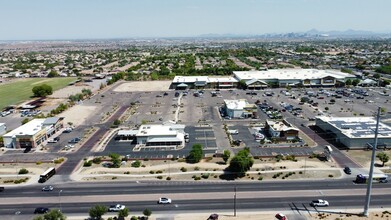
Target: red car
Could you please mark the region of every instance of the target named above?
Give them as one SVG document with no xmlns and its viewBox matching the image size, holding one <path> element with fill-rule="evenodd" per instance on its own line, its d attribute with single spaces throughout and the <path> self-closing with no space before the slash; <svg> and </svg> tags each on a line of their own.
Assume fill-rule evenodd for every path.
<svg viewBox="0 0 391 220">
<path fill-rule="evenodd" d="M 284 214 L 280 213 L 279 213 L 274 216 L 279 220 L 288 220 L 286 216 Z"/>
</svg>

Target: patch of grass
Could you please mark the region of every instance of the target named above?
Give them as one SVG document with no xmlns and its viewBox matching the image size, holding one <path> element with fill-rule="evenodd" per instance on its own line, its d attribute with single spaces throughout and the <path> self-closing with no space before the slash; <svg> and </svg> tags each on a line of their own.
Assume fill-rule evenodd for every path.
<svg viewBox="0 0 391 220">
<path fill-rule="evenodd" d="M 29 99 L 33 95 L 32 88 L 39 85 L 46 84 L 53 88 L 53 92 L 60 89 L 65 87 L 71 82 L 75 81 L 77 77 L 65 77 L 61 78 L 33 78 L 17 80 L 13 82 L 0 85 L 0 97 L 2 97 L 0 100 L 0 110 L 7 106 L 19 104 Z"/>
</svg>

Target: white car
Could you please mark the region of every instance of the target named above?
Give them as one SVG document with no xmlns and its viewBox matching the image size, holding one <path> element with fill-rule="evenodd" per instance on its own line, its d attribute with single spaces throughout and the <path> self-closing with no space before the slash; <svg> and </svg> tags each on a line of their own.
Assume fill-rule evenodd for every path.
<svg viewBox="0 0 391 220">
<path fill-rule="evenodd" d="M 325 200 L 319 199 L 317 200 L 313 200 L 310 204 L 310 206 L 315 207 L 319 207 L 317 206 L 321 207 L 324 207 L 329 206 L 329 202 Z"/>
<path fill-rule="evenodd" d="M 159 198 L 158 202 L 156 203 L 161 204 L 171 204 L 172 200 L 169 198 Z"/>
<path fill-rule="evenodd" d="M 125 209 L 125 205 L 117 204 L 115 205 L 111 205 L 108 209 L 109 212 L 117 212 L 121 210 Z"/>
</svg>

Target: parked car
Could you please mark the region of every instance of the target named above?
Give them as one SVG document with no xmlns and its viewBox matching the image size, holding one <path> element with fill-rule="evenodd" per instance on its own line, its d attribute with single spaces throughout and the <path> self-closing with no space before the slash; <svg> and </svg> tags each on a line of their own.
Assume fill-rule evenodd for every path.
<svg viewBox="0 0 391 220">
<path fill-rule="evenodd" d="M 50 186 L 44 186 L 42 189 L 42 191 L 53 191 L 54 187 L 49 185 Z"/>
<path fill-rule="evenodd" d="M 279 220 L 288 220 L 286 216 L 285 215 L 281 213 L 277 213 L 275 216 L 275 218 L 277 218 Z"/>
<path fill-rule="evenodd" d="M 48 142 L 49 143 L 57 143 L 60 139 L 60 137 L 54 137 L 56 138 L 49 139 Z"/>
<path fill-rule="evenodd" d="M 125 209 L 125 205 L 117 204 L 115 205 L 111 205 L 108 209 L 109 212 L 117 212 L 121 210 Z"/>
<path fill-rule="evenodd" d="M 68 143 L 77 143 L 82 139 L 79 137 L 75 137 L 77 138 L 74 138 L 68 141 Z"/>
<path fill-rule="evenodd" d="M 329 206 L 329 205 L 328 201 L 320 199 L 316 200 L 313 200 L 310 204 L 310 206 L 315 207 L 322 207 Z"/>
<path fill-rule="evenodd" d="M 349 167 L 345 167 L 344 170 L 345 173 L 350 175 L 352 173 L 350 168 Z"/>
<path fill-rule="evenodd" d="M 172 200 L 170 198 L 166 198 L 162 197 L 161 199 L 160 197 L 157 203 L 160 204 L 171 204 Z"/>
<path fill-rule="evenodd" d="M 65 128 L 63 132 L 65 133 L 69 133 L 72 132 L 73 128 L 72 127 L 69 127 Z"/>
<path fill-rule="evenodd" d="M 39 207 L 34 210 L 34 214 L 44 214 L 50 211 L 50 209 L 45 207 Z"/>
<path fill-rule="evenodd" d="M 211 214 L 207 220 L 218 220 L 218 216 L 219 218 L 218 214 Z"/>
</svg>

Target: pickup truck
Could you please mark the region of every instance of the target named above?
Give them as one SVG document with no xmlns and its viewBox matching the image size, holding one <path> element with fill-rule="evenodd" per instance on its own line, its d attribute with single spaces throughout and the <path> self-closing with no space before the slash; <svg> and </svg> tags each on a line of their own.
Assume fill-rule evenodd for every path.
<svg viewBox="0 0 391 220">
<path fill-rule="evenodd" d="M 316 200 L 313 200 L 310 204 L 310 206 L 315 207 L 319 207 L 317 206 L 322 207 L 329 206 L 329 205 L 328 201 L 320 199 Z"/>
</svg>

